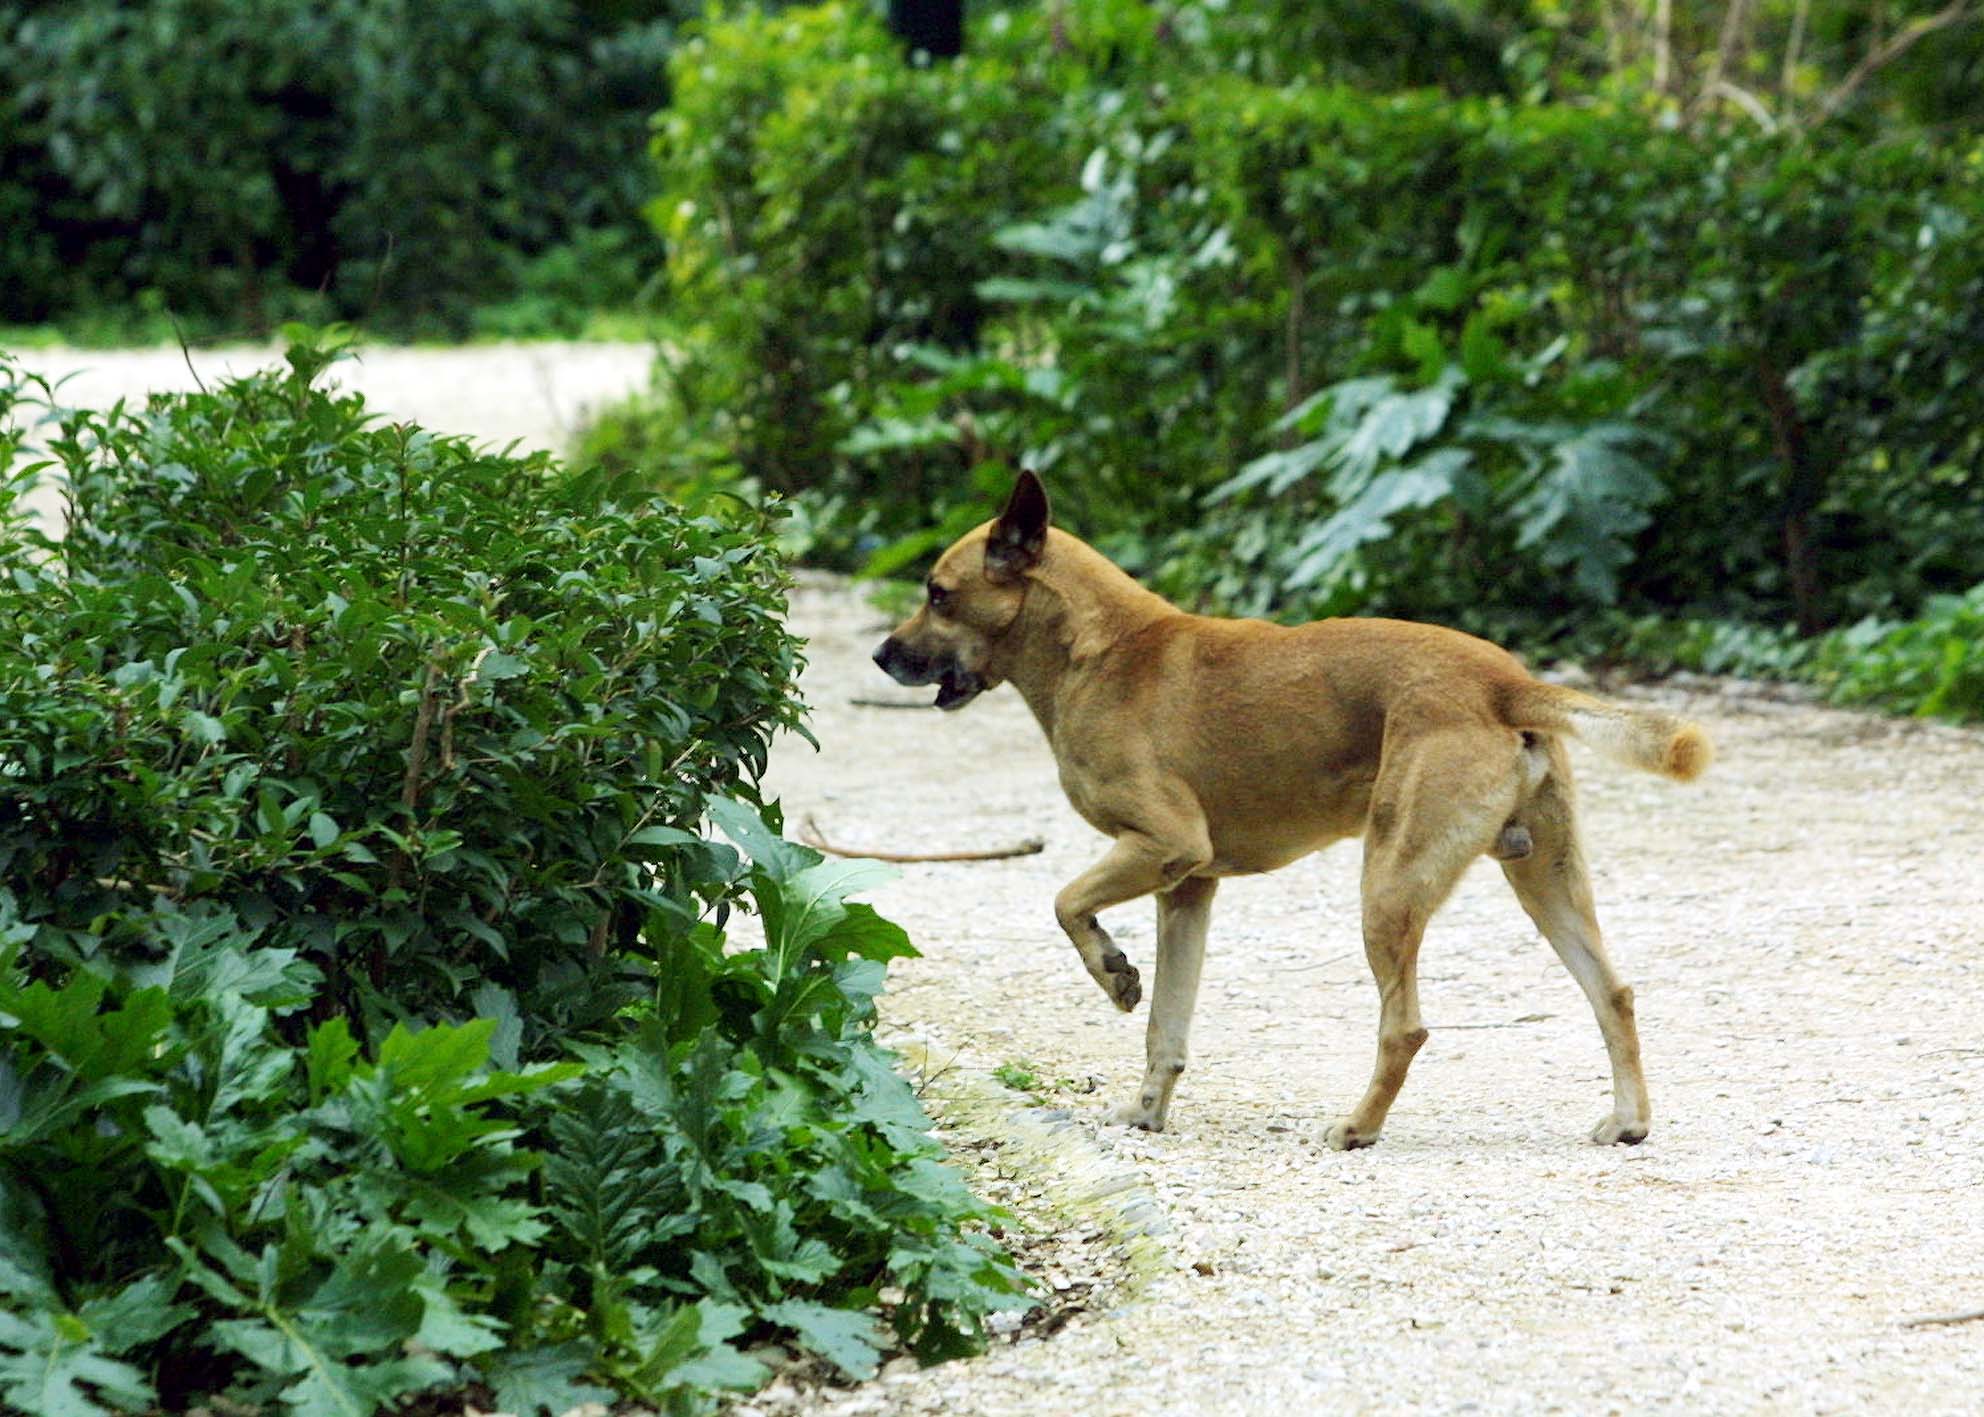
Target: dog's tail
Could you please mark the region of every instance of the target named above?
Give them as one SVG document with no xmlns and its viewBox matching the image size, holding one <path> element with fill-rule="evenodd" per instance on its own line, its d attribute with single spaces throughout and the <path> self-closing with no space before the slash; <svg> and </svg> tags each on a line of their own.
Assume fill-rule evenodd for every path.
<svg viewBox="0 0 1984 1417">
<path fill-rule="evenodd" d="M 1509 687 L 1503 698 L 1502 715 L 1510 727 L 1576 737 L 1602 755 L 1628 765 L 1680 781 L 1690 781 L 1702 775 L 1714 758 L 1712 743 L 1698 725 L 1675 716 L 1611 703 L 1571 688 L 1533 680 Z"/>
</svg>

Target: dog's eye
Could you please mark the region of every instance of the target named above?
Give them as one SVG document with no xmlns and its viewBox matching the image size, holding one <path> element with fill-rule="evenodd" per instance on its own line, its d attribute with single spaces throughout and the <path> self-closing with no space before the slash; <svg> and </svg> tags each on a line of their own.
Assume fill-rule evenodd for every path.
<svg viewBox="0 0 1984 1417">
<path fill-rule="evenodd" d="M 947 598 L 949 593 L 945 588 L 934 583 L 929 583 L 926 588 L 929 603 L 933 608 L 941 606 Z"/>
</svg>

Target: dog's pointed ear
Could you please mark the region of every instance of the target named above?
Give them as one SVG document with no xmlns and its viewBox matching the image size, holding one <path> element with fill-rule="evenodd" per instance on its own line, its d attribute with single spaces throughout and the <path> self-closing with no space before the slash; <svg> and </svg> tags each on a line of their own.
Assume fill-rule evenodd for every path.
<svg viewBox="0 0 1984 1417">
<path fill-rule="evenodd" d="M 1006 506 L 992 527 L 986 545 L 986 570 L 994 581 L 1014 579 L 1039 562 L 1044 550 L 1050 514 L 1047 494 L 1037 475 L 1029 470 L 1021 472 Z"/>
</svg>

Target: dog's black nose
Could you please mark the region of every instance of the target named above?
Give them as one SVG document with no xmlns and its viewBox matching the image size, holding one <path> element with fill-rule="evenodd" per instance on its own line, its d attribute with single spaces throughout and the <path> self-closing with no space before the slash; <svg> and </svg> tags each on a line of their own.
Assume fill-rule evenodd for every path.
<svg viewBox="0 0 1984 1417">
<path fill-rule="evenodd" d="M 889 661 L 894 651 L 894 642 L 893 637 L 888 637 L 880 644 L 872 656 L 873 661 L 882 669 L 887 670 Z"/>
</svg>

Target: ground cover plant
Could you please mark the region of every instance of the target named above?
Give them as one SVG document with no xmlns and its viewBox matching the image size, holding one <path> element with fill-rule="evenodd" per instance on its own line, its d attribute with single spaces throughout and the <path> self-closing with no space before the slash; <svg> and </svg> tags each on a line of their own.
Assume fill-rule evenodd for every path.
<svg viewBox="0 0 1984 1417">
<path fill-rule="evenodd" d="M 1018 1273 L 977 1231 L 990 1214 L 947 1166 L 914 1095 L 868 1032 L 888 959 L 913 952 L 901 930 L 849 898 L 875 877 L 784 841 L 755 787 L 772 733 L 798 724 L 797 646 L 782 626 L 784 580 L 762 510 L 690 515 L 636 485 L 387 423 L 321 385 L 341 338 L 298 331 L 288 366 L 195 394 L 32 425 L 49 394 L 0 361 L 0 414 L 43 447 L 70 481 L 68 533 L 52 542 L 24 520 L 17 472 L 0 499 L 0 1250 L 0 1406 L 54 1416 L 186 1406 L 217 1394 L 300 1414 L 368 1414 L 416 1394 L 475 1392 L 482 1405 L 534 1414 L 619 1397 L 690 1412 L 800 1351 L 859 1378 L 896 1346 L 930 1359 L 971 1349 L 990 1310 L 1023 1302 Z M 763 946 L 736 949 L 724 929 L 738 907 L 763 918 Z"/>
</svg>

